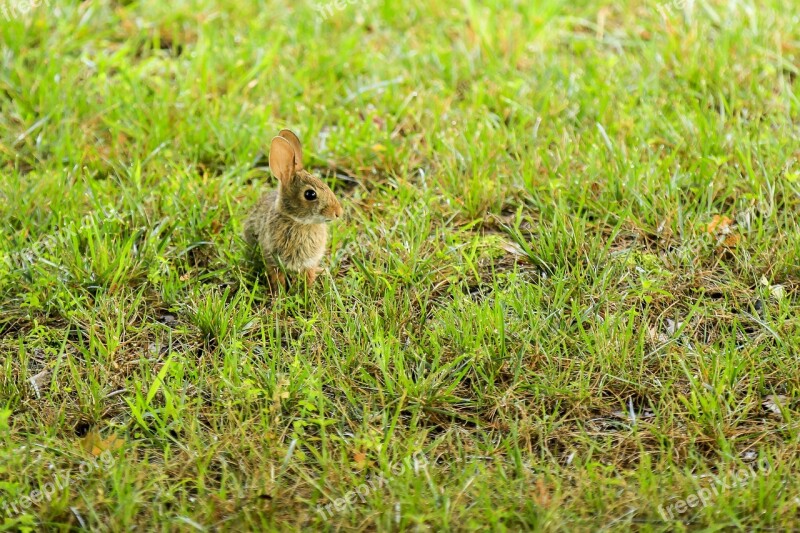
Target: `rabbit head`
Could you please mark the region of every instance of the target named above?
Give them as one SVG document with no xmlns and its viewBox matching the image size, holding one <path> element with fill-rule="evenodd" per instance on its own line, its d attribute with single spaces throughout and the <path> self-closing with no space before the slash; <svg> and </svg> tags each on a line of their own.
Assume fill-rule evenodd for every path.
<svg viewBox="0 0 800 533">
<path fill-rule="evenodd" d="M 343 208 L 329 187 L 321 180 L 304 169 L 301 144 L 297 136 L 289 130 L 281 130 L 278 136 L 272 139 L 269 156 L 270 171 L 279 179 L 278 210 L 299 224 L 315 224 L 326 223 L 339 218 L 343 213 Z"/>
</svg>

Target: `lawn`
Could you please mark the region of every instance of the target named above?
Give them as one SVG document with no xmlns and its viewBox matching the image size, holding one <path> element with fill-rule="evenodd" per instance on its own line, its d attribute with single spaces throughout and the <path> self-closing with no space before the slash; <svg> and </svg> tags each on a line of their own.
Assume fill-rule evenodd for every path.
<svg viewBox="0 0 800 533">
<path fill-rule="evenodd" d="M 493 0 L 332 0 L 281 2 L 0 0 L 0 530 L 116 531 L 407 530 L 672 531 L 706 529 L 800 529 L 800 7 L 794 0 Z M 258 257 L 242 240 L 243 222 L 260 195 L 277 184 L 268 167 L 268 144 L 282 127 L 294 129 L 304 141 L 306 165 L 333 187 L 346 213 L 334 224 L 319 280 L 270 293 Z"/>
</svg>

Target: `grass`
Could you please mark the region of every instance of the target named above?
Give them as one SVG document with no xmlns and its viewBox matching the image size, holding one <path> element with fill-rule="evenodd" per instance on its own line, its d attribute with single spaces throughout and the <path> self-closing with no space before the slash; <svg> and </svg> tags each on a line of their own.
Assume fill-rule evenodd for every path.
<svg viewBox="0 0 800 533">
<path fill-rule="evenodd" d="M 602 2 L 474 0 L 332 3 L 324 19 L 305 2 L 72 2 L 51 0 L 0 22 L 0 443 L 0 523 L 4 530 L 406 530 L 589 530 L 800 529 L 800 168 L 798 162 L 800 8 L 790 1 Z M 312 288 L 296 287 L 273 298 L 240 235 L 244 216 L 261 192 L 274 185 L 263 151 L 281 127 L 296 129 L 304 140 L 309 167 L 328 179 L 345 206 L 346 218 L 333 226 L 326 272 Z"/>
</svg>

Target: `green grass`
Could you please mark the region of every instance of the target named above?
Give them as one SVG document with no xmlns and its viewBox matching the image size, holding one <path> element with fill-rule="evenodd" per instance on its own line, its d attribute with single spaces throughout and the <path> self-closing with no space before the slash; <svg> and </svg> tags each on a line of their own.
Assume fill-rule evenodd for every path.
<svg viewBox="0 0 800 533">
<path fill-rule="evenodd" d="M 8 20 L 0 13 L 0 523 L 5 530 L 406 530 L 590 530 L 799 529 L 800 525 L 800 207 L 799 121 L 800 7 L 790 0 L 609 1 L 437 0 L 343 2 L 320 20 L 312 2 L 73 2 L 51 0 Z M 242 220 L 261 192 L 275 185 L 264 158 L 269 139 L 283 126 L 296 130 L 305 142 L 308 166 L 329 180 L 346 209 L 345 219 L 333 226 L 326 272 L 311 289 L 297 286 L 273 298 L 241 236 Z M 72 481 L 42 499 L 56 475 Z"/>
</svg>

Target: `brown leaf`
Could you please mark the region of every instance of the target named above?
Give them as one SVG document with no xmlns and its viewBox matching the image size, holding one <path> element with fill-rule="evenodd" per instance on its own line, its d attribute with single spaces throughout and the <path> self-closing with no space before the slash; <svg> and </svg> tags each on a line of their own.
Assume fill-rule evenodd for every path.
<svg viewBox="0 0 800 533">
<path fill-rule="evenodd" d="M 735 247 L 739 242 L 741 238 L 741 236 L 740 235 L 731 233 L 732 234 L 727 235 L 722 244 L 726 247 Z"/>
<path fill-rule="evenodd" d="M 110 434 L 107 438 L 103 438 L 97 430 L 91 430 L 81 440 L 81 447 L 96 457 L 108 450 L 113 451 L 120 449 L 124 444 L 124 440 L 114 434 Z"/>
<path fill-rule="evenodd" d="M 354 452 L 353 455 L 353 459 L 355 463 L 359 468 L 363 468 L 366 464 L 367 460 L 367 456 L 366 453 L 360 452 Z"/>
<path fill-rule="evenodd" d="M 541 506 L 546 507 L 550 502 L 550 495 L 548 490 L 542 478 L 537 478 L 536 485 L 537 493 L 535 496 L 536 503 Z"/>
<path fill-rule="evenodd" d="M 707 233 L 713 234 L 718 231 L 724 232 L 729 229 L 730 225 L 732 224 L 733 220 L 726 216 L 722 215 L 714 215 L 712 221 L 708 224 L 707 229 Z"/>
</svg>

